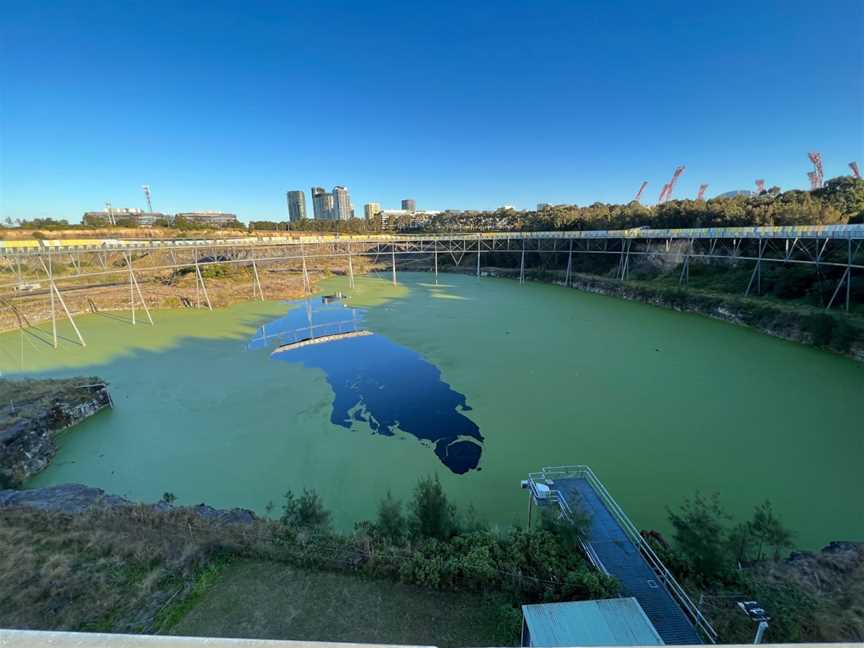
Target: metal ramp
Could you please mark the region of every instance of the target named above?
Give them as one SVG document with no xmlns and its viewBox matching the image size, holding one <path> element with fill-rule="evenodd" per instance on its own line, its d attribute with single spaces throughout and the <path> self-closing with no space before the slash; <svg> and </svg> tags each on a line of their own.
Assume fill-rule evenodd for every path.
<svg viewBox="0 0 864 648">
<path fill-rule="evenodd" d="M 694 604 L 587 465 L 566 467 L 546 468 L 529 476 L 528 484 L 535 502 L 556 503 L 567 518 L 571 517 L 575 511 L 581 511 L 591 516 L 586 536 L 580 539 L 586 554 L 598 569 L 616 578 L 621 585 L 623 595 L 635 597 L 666 644 L 698 644 L 716 641 L 716 632 Z"/>
</svg>

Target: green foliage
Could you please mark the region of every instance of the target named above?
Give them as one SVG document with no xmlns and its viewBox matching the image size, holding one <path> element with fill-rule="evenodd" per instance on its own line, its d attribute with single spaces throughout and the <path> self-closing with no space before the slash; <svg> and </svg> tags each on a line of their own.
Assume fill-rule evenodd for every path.
<svg viewBox="0 0 864 648">
<path fill-rule="evenodd" d="M 176 500 L 176 495 L 171 492 L 165 492 L 162 497 L 161 501 L 169 504 L 173 504 Z"/>
<path fill-rule="evenodd" d="M 19 222 L 19 227 L 22 229 L 38 229 L 51 230 L 68 229 L 72 226 L 66 220 L 47 218 L 36 218 L 29 220 L 23 220 Z"/>
<path fill-rule="evenodd" d="M 416 537 L 446 540 L 457 532 L 456 514 L 455 507 L 449 502 L 437 476 L 423 478 L 419 480 L 414 492 L 414 497 L 410 509 L 410 523 L 412 535 Z"/>
<path fill-rule="evenodd" d="M 793 535 L 774 514 L 772 504 L 767 500 L 762 504 L 756 507 L 750 526 L 750 531 L 758 545 L 755 559 L 759 561 L 763 560 L 767 557 L 763 553 L 763 547 L 771 547 L 773 551 L 773 560 L 779 560 L 782 551 L 790 549 L 793 545 L 792 541 Z"/>
<path fill-rule="evenodd" d="M 834 325 L 834 318 L 826 314 L 814 314 L 807 316 L 804 320 L 804 328 L 811 336 L 813 344 L 817 346 L 828 346 L 832 338 L 832 334 Z"/>
<path fill-rule="evenodd" d="M 330 512 L 325 509 L 320 498 L 314 490 L 305 489 L 300 497 L 296 498 L 289 489 L 284 496 L 283 513 L 279 522 L 288 527 L 295 527 L 323 531 L 329 529 L 330 519 Z"/>
<path fill-rule="evenodd" d="M 686 499 L 678 512 L 667 509 L 670 521 L 674 529 L 674 538 L 677 546 L 693 570 L 693 575 L 707 582 L 723 580 L 729 568 L 726 547 L 726 531 L 723 523 L 730 518 L 722 508 L 717 493 L 707 500 L 698 493 L 691 499 Z"/>
<path fill-rule="evenodd" d="M 402 506 L 401 501 L 395 500 L 389 490 L 388 491 L 385 498 L 380 502 L 377 517 L 375 524 L 375 528 L 379 536 L 393 544 L 398 546 L 403 544 L 407 535 L 407 523 L 402 513 Z"/>
</svg>

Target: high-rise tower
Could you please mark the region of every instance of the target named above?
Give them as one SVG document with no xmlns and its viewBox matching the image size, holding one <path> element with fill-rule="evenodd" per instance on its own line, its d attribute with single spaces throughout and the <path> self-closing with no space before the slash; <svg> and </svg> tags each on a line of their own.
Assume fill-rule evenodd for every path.
<svg viewBox="0 0 864 648">
<path fill-rule="evenodd" d="M 301 190 L 287 191 L 287 201 L 289 213 L 289 220 L 293 222 L 299 220 L 306 219 L 306 210 L 305 193 Z"/>
<path fill-rule="evenodd" d="M 333 207 L 332 210 L 332 218 L 336 220 L 347 220 L 351 218 L 352 206 L 347 187 L 343 186 L 334 186 L 332 194 Z"/>
<path fill-rule="evenodd" d="M 333 196 L 322 187 L 312 187 L 311 190 L 313 206 L 313 215 L 316 220 L 328 220 L 333 218 Z"/>
</svg>

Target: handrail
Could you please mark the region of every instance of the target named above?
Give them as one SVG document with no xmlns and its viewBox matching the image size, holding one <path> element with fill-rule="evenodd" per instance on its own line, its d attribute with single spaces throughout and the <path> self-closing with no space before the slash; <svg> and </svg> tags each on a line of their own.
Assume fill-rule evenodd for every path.
<svg viewBox="0 0 864 648">
<path fill-rule="evenodd" d="M 717 632 L 664 564 L 650 545 L 645 540 L 636 527 L 589 466 L 585 465 L 568 465 L 555 467 L 543 467 L 539 473 L 529 474 L 529 481 L 532 485 L 532 492 L 536 492 L 533 483 L 535 476 L 541 476 L 545 481 L 555 477 L 564 477 L 571 476 L 585 479 L 597 494 L 631 541 L 639 548 L 649 565 L 657 574 L 669 593 L 673 596 L 695 624 L 712 643 L 716 643 L 718 636 Z M 564 499 L 559 490 L 550 490 L 549 493 L 556 493 L 555 500 L 560 503 Z M 569 505 L 561 508 L 569 518 L 572 514 Z M 596 565 L 595 557 L 589 555 L 589 560 Z"/>
</svg>

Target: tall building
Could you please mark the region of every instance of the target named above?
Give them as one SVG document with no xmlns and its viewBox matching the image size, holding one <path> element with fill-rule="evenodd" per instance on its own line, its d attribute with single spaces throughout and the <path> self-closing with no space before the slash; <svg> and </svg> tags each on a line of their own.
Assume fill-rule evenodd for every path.
<svg viewBox="0 0 864 648">
<path fill-rule="evenodd" d="M 306 217 L 306 210 L 305 193 L 301 190 L 287 191 L 287 201 L 289 213 L 289 220 L 293 222 L 307 218 Z"/>
<path fill-rule="evenodd" d="M 313 207 L 313 214 L 315 219 L 320 220 L 328 220 L 333 218 L 333 195 L 329 193 L 322 187 L 311 187 Z"/>
<path fill-rule="evenodd" d="M 333 214 L 332 218 L 335 220 L 347 220 L 351 217 L 352 207 L 347 187 L 343 186 L 334 186 L 332 194 L 333 204 Z"/>
<path fill-rule="evenodd" d="M 374 203 L 368 203 L 364 205 L 364 216 L 367 220 L 370 219 L 378 214 L 382 211 L 379 203 L 372 202 Z"/>
<path fill-rule="evenodd" d="M 403 199 L 401 202 L 401 209 L 410 212 L 416 212 L 416 203 L 415 199 Z"/>
</svg>

